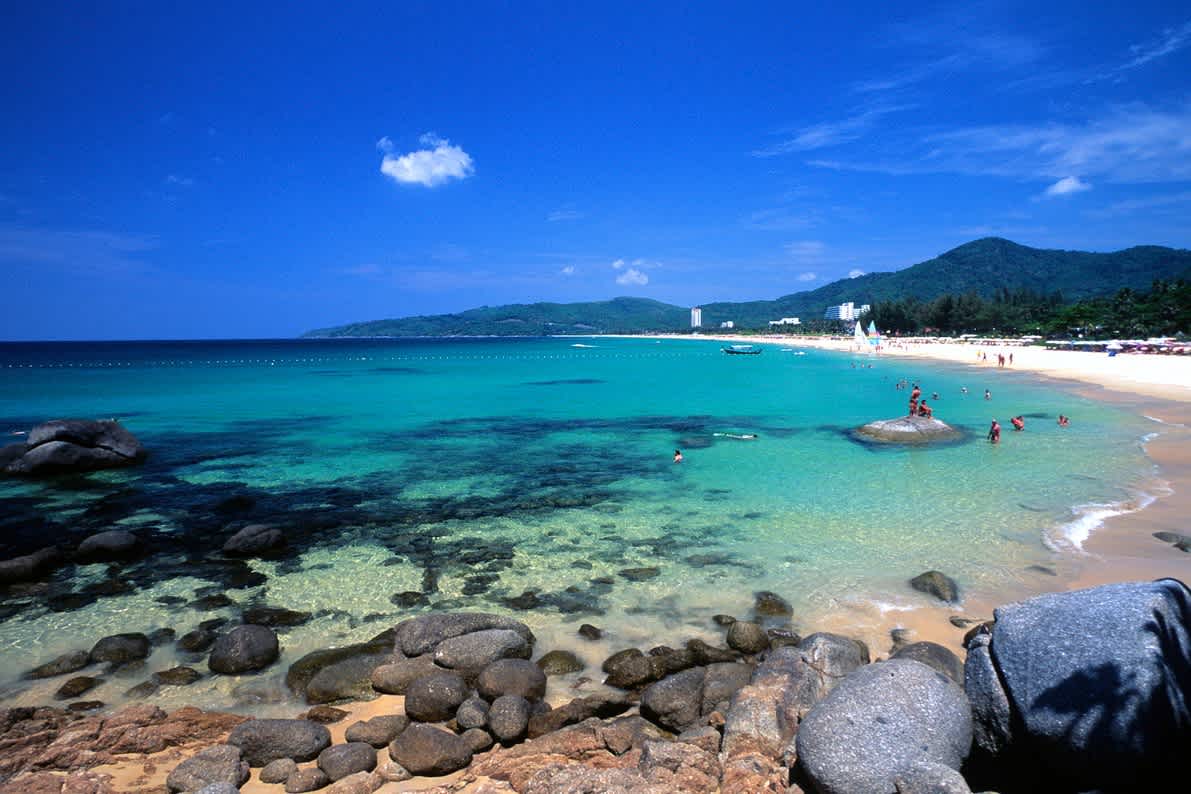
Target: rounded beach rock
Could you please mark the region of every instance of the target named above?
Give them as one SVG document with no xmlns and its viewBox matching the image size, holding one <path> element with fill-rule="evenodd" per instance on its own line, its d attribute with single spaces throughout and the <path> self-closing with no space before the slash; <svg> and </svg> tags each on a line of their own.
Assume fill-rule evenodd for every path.
<svg viewBox="0 0 1191 794">
<path fill-rule="evenodd" d="M 769 647 L 769 637 L 765 630 L 759 624 L 747 621 L 736 621 L 731 624 L 727 633 L 726 641 L 729 647 L 749 655 L 758 653 Z"/>
<path fill-rule="evenodd" d="M 963 432 L 938 419 L 933 418 L 904 416 L 892 419 L 874 421 L 857 428 L 854 433 L 862 440 L 885 443 L 918 445 L 957 440 L 963 437 Z"/>
<path fill-rule="evenodd" d="M 240 748 L 230 745 L 216 745 L 202 750 L 192 757 L 182 762 L 169 773 L 166 780 L 166 786 L 170 792 L 187 792 L 198 791 L 211 784 L 218 783 L 226 783 L 236 787 L 242 786 L 250 778 L 249 765 L 242 760 Z"/>
<path fill-rule="evenodd" d="M 503 695 L 495 700 L 490 707 L 487 717 L 487 722 L 493 736 L 500 741 L 507 744 L 518 741 L 526 735 L 530 713 L 530 703 L 524 698 L 517 695 Z"/>
<path fill-rule="evenodd" d="M 90 655 L 91 662 L 106 662 L 116 664 L 121 664 L 147 658 L 151 650 L 151 644 L 147 636 L 142 633 L 125 633 L 105 637 L 99 640 L 91 650 Z"/>
<path fill-rule="evenodd" d="M 469 689 L 462 677 L 455 673 L 443 672 L 424 676 L 411 683 L 406 692 L 404 705 L 405 711 L 410 719 L 422 722 L 438 722 L 450 719 L 468 696 Z"/>
<path fill-rule="evenodd" d="M 910 580 L 911 587 L 918 591 L 935 597 L 949 603 L 956 603 L 959 598 L 959 588 L 956 582 L 950 577 L 937 570 L 930 570 L 919 575 Z"/>
<path fill-rule="evenodd" d="M 329 747 L 320 753 L 317 760 L 318 767 L 324 771 L 332 782 L 336 781 L 361 771 L 370 772 L 377 766 L 377 753 L 371 744 L 360 742 L 348 742 Z"/>
<path fill-rule="evenodd" d="M 426 724 L 413 724 L 399 735 L 389 746 L 390 757 L 414 775 L 441 776 L 461 769 L 471 762 L 472 750 L 468 743 L 454 734 Z"/>
<path fill-rule="evenodd" d="M 572 652 L 563 650 L 554 650 L 545 654 L 535 662 L 547 676 L 562 675 L 583 670 L 585 666 L 581 660 Z"/>
<path fill-rule="evenodd" d="M 140 549 L 140 540 L 131 532 L 120 530 L 111 530 L 92 535 L 83 540 L 78 547 L 75 553 L 76 558 L 82 562 L 103 562 L 125 560 L 136 556 Z"/>
<path fill-rule="evenodd" d="M 223 674 L 236 674 L 264 669 L 277 660 L 280 651 L 277 636 L 269 627 L 254 625 L 244 625 L 236 627 L 215 641 L 207 664 L 212 672 Z"/>
<path fill-rule="evenodd" d="M 89 471 L 133 465 L 142 461 L 146 455 L 144 448 L 130 432 L 114 420 L 95 421 L 91 420 L 67 419 L 47 422 L 32 429 L 26 439 L 26 452 L 6 465 L 5 473 L 21 475 L 38 475 Z"/>
<path fill-rule="evenodd" d="M 806 715 L 795 738 L 798 763 L 821 794 L 888 794 L 895 790 L 894 781 L 900 774 L 919 763 L 936 763 L 958 770 L 967 756 L 972 742 L 972 711 L 964 691 L 946 676 L 916 661 L 898 658 L 865 666 L 849 675 Z"/>
<path fill-rule="evenodd" d="M 246 762 L 253 767 L 261 767 L 276 759 L 288 758 L 300 762 L 313 760 L 331 744 L 330 731 L 323 725 L 305 720 L 287 719 L 253 719 L 239 725 L 232 730 L 227 743 L 239 747 Z"/>
<path fill-rule="evenodd" d="M 513 659 L 506 659 L 495 662 L 484 669 L 477 681 L 477 688 L 481 696 L 490 701 L 507 694 L 519 695 L 529 700 L 539 700 L 544 697 L 547 683 L 546 676 L 536 664 L 527 660 Z"/>
<path fill-rule="evenodd" d="M 376 748 L 383 747 L 388 744 L 409 725 L 409 718 L 405 715 L 381 715 L 365 721 L 357 722 L 348 727 L 344 736 L 347 742 L 364 742 Z"/>
</svg>

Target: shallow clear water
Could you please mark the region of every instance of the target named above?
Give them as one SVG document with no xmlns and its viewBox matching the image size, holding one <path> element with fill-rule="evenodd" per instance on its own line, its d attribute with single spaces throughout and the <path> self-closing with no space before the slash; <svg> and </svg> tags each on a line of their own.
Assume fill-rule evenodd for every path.
<svg viewBox="0 0 1191 794">
<path fill-rule="evenodd" d="M 284 699 L 280 678 L 287 664 L 309 650 L 368 638 L 412 613 L 389 600 L 396 592 L 427 591 L 432 607 L 511 611 L 541 631 L 540 649 L 575 647 L 574 628 L 587 621 L 611 630 L 603 649 L 713 635 L 708 618 L 717 611 L 745 615 L 757 590 L 773 590 L 795 604 L 795 626 L 806 631 L 824 614 L 852 608 L 915 609 L 928 604 L 905 580 L 929 568 L 944 570 L 968 589 L 1006 588 L 1073 547 L 1069 531 L 1094 506 L 1135 502 L 1155 478 L 1140 441 L 1152 427 L 1143 419 L 1016 373 L 767 348 L 760 356 L 725 356 L 714 341 L 597 339 L 217 342 L 0 346 L 0 433 L 59 417 L 119 417 L 152 451 L 144 467 L 43 483 L 0 480 L 0 558 L 118 526 L 135 530 L 152 553 L 132 565 L 67 567 L 47 587 L 10 589 L 0 602 L 0 691 L 15 701 L 45 701 L 53 687 L 17 681 L 21 671 L 107 634 L 171 626 L 181 634 L 208 617 L 236 617 L 243 606 L 265 604 L 315 613 L 305 626 L 280 630 L 285 657 L 265 675 L 162 690 L 156 700 L 230 708 Z M 848 432 L 863 422 L 903 414 L 909 393 L 893 387 L 901 377 L 920 382 L 938 417 L 969 432 L 966 441 L 929 449 L 876 449 L 856 442 Z M 239 525 L 275 522 L 289 534 L 292 553 L 282 560 L 227 564 L 218 550 Z M 148 672 L 131 671 L 84 696 L 113 702 Z M 235 605 L 201 610 L 186 603 L 209 593 L 227 593 Z M 189 661 L 167 646 L 155 651 L 147 671 Z M 999 447 L 982 440 L 994 415 L 1006 426 Z M 1013 433 L 1007 419 L 1024 413 L 1027 431 Z M 1055 426 L 1060 411 L 1074 418 L 1069 429 Z M 759 435 L 742 441 L 718 433 Z"/>
</svg>

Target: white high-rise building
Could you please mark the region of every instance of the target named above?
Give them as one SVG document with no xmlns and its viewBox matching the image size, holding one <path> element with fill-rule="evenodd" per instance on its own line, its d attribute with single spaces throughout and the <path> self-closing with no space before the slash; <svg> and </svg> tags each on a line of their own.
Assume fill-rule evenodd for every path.
<svg viewBox="0 0 1191 794">
<path fill-rule="evenodd" d="M 691 310 L 691 328 L 700 328 L 702 325 L 702 314 L 701 307 L 693 307 Z"/>
<path fill-rule="evenodd" d="M 867 304 L 863 304 L 858 307 L 852 301 L 835 306 L 828 307 L 824 315 L 824 319 L 833 319 L 843 321 L 852 321 L 856 320 L 869 311 L 871 307 Z"/>
</svg>

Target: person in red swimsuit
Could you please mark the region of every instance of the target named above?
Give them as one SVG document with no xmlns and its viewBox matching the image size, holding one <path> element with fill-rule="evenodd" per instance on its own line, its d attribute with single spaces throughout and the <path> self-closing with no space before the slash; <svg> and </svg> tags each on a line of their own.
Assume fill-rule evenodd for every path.
<svg viewBox="0 0 1191 794">
<path fill-rule="evenodd" d="M 1012 423 L 1015 431 L 1020 431 L 1024 430 L 1024 417 L 1020 415 L 1011 419 L 1011 423 Z"/>
<path fill-rule="evenodd" d="M 999 443 L 1000 438 L 1001 428 L 996 419 L 993 419 L 988 433 L 988 439 L 991 443 L 995 444 Z"/>
</svg>

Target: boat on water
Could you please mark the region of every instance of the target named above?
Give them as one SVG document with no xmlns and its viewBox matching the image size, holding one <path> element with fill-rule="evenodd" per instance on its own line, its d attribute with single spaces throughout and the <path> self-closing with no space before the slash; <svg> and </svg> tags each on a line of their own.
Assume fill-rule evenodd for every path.
<svg viewBox="0 0 1191 794">
<path fill-rule="evenodd" d="M 751 345 L 730 345 L 722 348 L 722 351 L 727 354 L 740 355 L 753 355 L 760 354 L 762 350 L 761 346 Z"/>
</svg>

